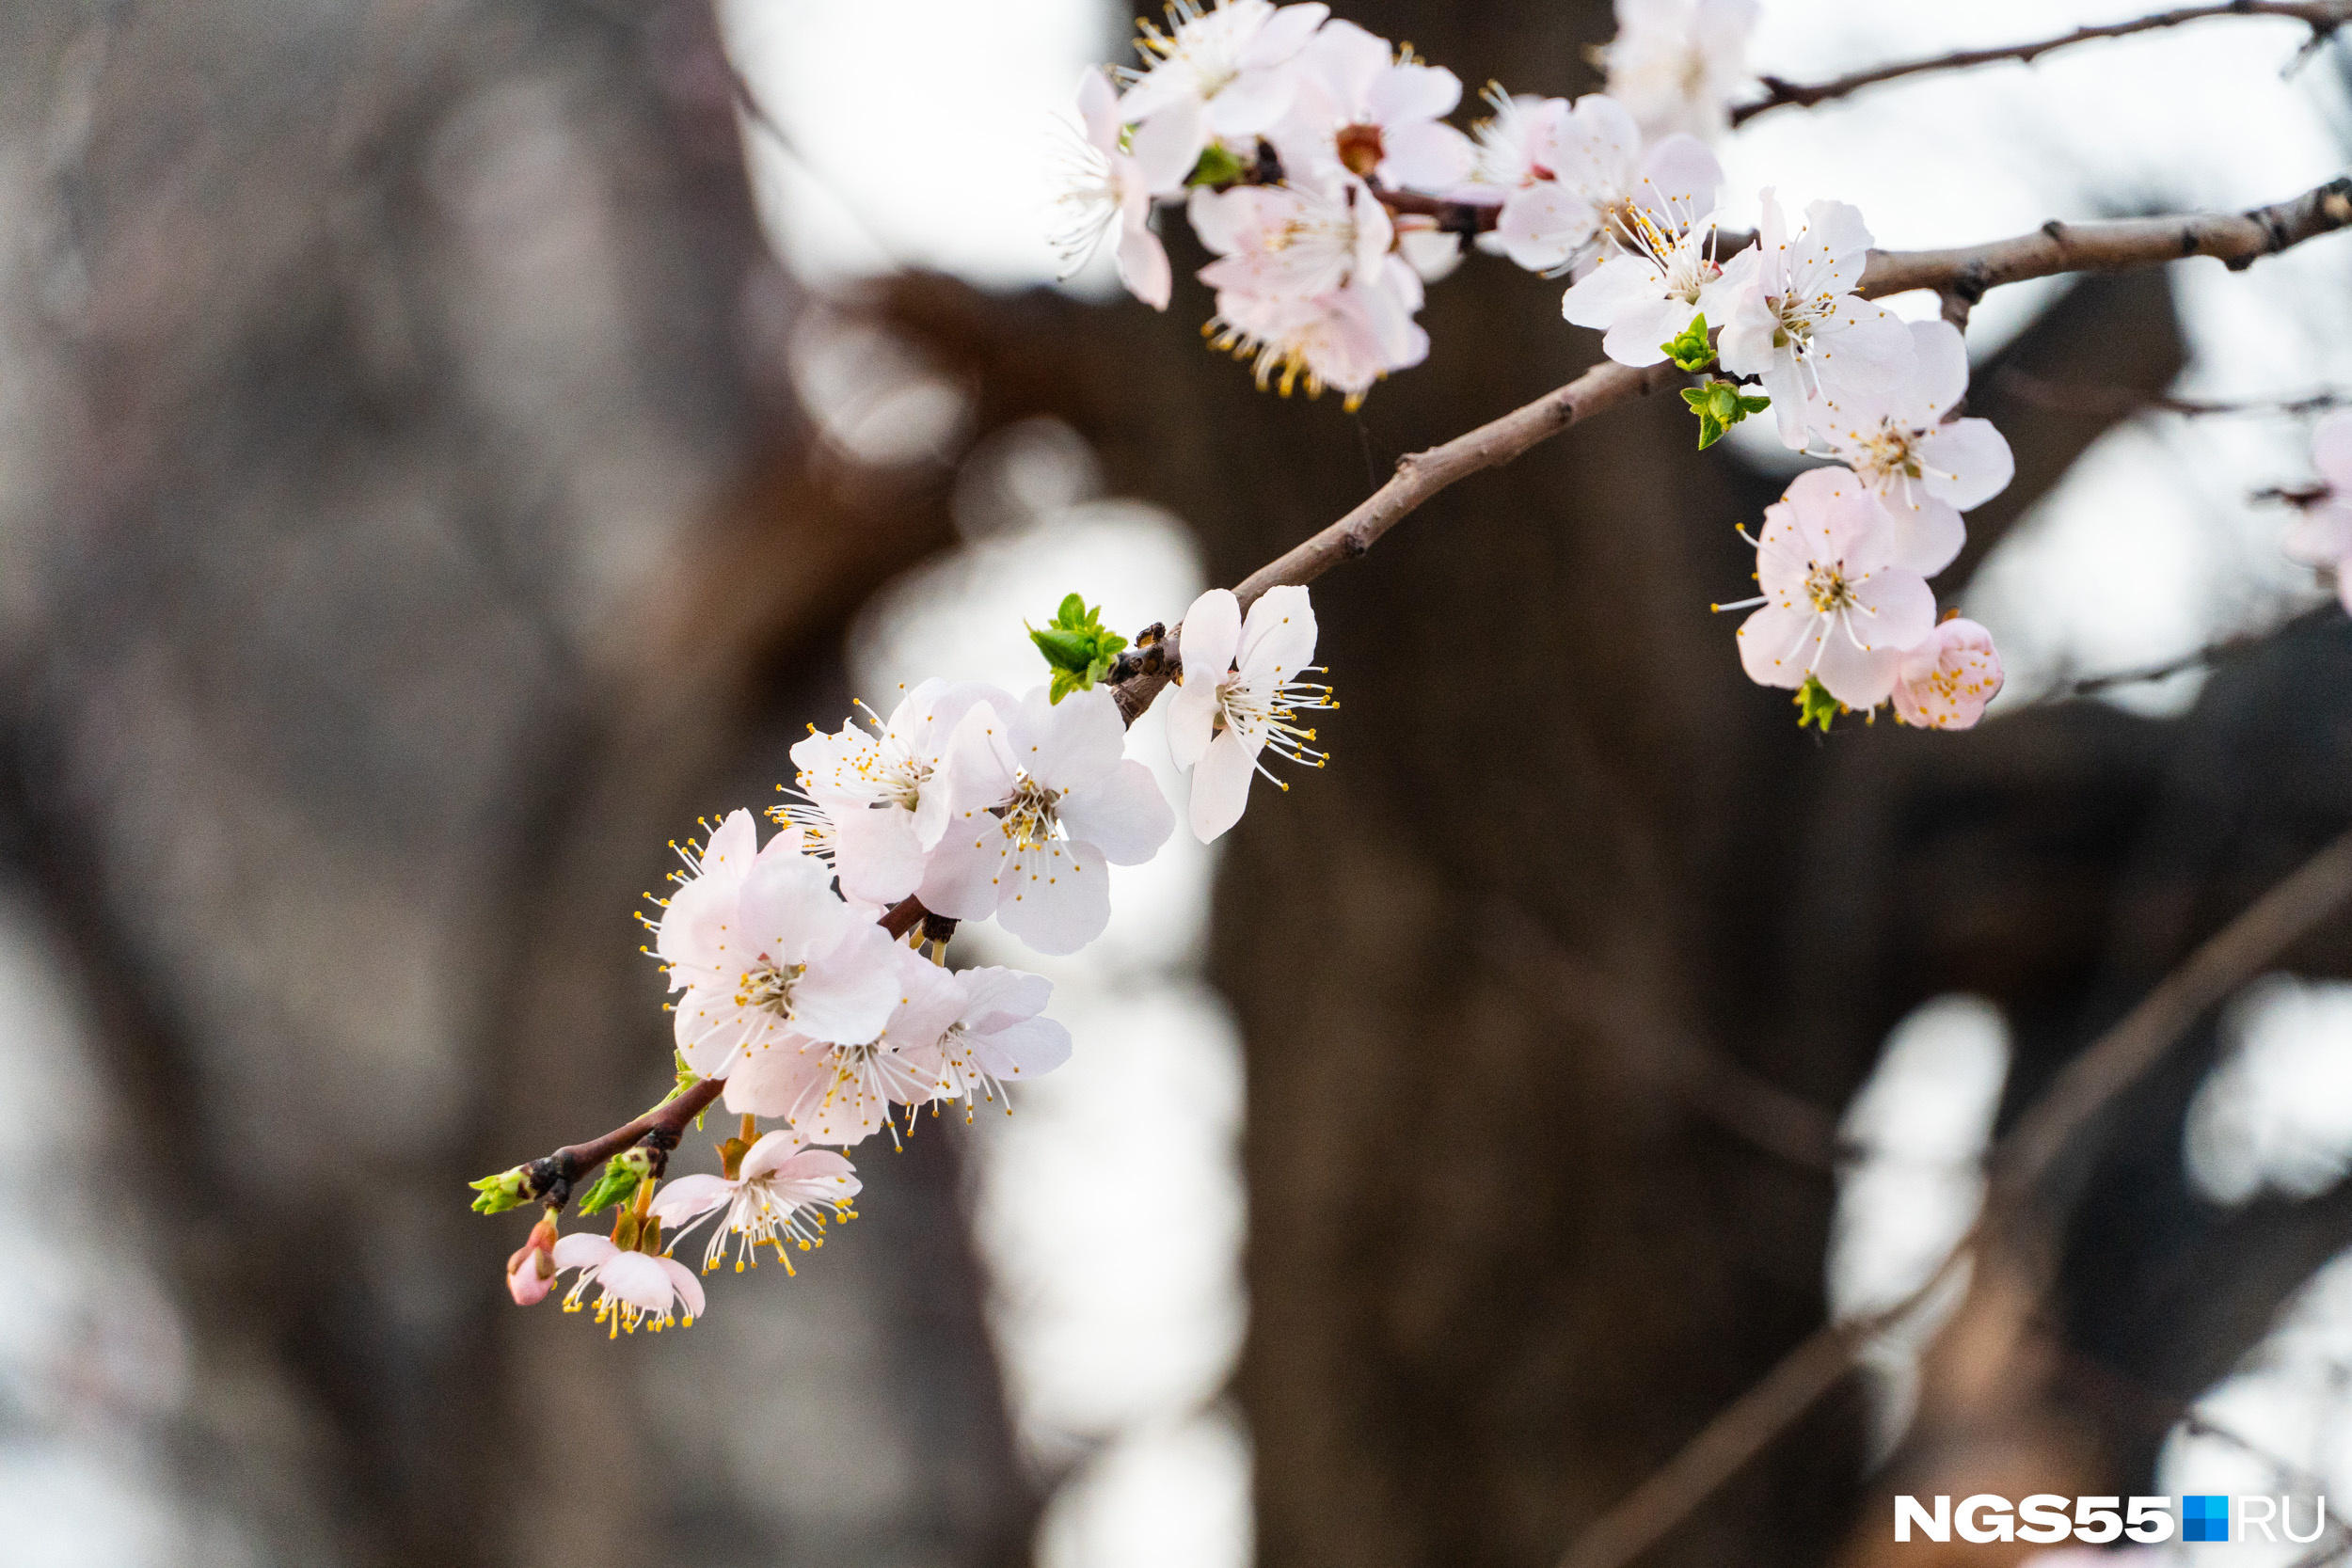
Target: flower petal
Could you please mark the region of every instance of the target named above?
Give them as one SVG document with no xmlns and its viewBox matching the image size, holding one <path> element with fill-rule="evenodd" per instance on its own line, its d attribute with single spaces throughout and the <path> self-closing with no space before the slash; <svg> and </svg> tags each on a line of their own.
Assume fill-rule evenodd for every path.
<svg viewBox="0 0 2352 1568">
<path fill-rule="evenodd" d="M 1034 688 L 1025 698 L 1009 727 L 1010 760 L 1016 768 L 1045 787 L 1061 792 L 1081 788 L 1107 775 L 1123 756 L 1125 727 L 1109 689 L 1100 687 L 1070 693 L 1058 704 L 1052 703 L 1046 687 Z"/>
<path fill-rule="evenodd" d="M 1172 833 L 1174 816 L 1151 771 L 1140 763 L 1126 759 L 1100 782 L 1071 793 L 1059 803 L 1057 815 L 1072 837 L 1094 843 L 1113 864 L 1138 864 L 1151 859 Z"/>
<path fill-rule="evenodd" d="M 1933 427 L 1919 442 L 1918 452 L 1926 471 L 1924 482 L 1927 490 L 1963 512 L 1981 504 L 2005 489 L 2014 475 L 2014 458 L 2006 439 L 1989 420 L 1967 418 Z"/>
<path fill-rule="evenodd" d="M 796 1031 L 820 1040 L 864 1043 L 878 1037 L 899 1000 L 901 990 L 895 958 L 900 949 L 877 925 L 860 924 L 832 952 L 813 957 L 790 991 L 791 1021 Z"/>
<path fill-rule="evenodd" d="M 665 1227 L 674 1229 L 690 1220 L 727 1202 L 739 1184 L 720 1176 L 705 1173 L 696 1173 L 675 1179 L 662 1185 L 651 1202 L 650 1211 Z"/>
<path fill-rule="evenodd" d="M 1073 953 L 1099 936 L 1107 924 L 1110 911 L 1106 859 L 1091 842 L 1069 840 L 1052 843 L 1021 861 L 1009 859 L 997 916 L 1001 927 L 1043 955 Z"/>
<path fill-rule="evenodd" d="M 619 1248 L 606 1237 L 590 1232 L 576 1232 L 559 1237 L 550 1255 L 558 1272 L 580 1268 L 594 1268 L 618 1255 Z"/>
<path fill-rule="evenodd" d="M 1288 681 L 1312 662 L 1317 637 L 1317 626 L 1306 587 L 1282 584 L 1269 589 L 1252 605 L 1244 626 L 1235 661 L 1241 674 L 1254 683 Z"/>
<path fill-rule="evenodd" d="M 1212 842 L 1237 823 L 1245 810 L 1258 750 L 1231 729 L 1218 735 L 1192 772 L 1188 819 L 1195 835 L 1203 843 Z"/>
</svg>

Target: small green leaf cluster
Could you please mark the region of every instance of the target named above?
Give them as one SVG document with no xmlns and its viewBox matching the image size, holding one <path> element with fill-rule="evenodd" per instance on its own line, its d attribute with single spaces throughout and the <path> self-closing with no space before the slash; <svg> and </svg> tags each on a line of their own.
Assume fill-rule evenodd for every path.
<svg viewBox="0 0 2352 1568">
<path fill-rule="evenodd" d="M 1028 626 L 1029 634 L 1052 670 L 1050 702 L 1057 705 L 1072 691 L 1089 689 L 1108 673 L 1119 653 L 1126 646 L 1126 639 L 1102 626 L 1099 607 L 1089 609 L 1074 592 L 1063 598 L 1055 620 L 1043 628 Z"/>
<path fill-rule="evenodd" d="M 1820 682 L 1816 676 L 1808 674 L 1792 701 L 1800 709 L 1799 726 L 1801 730 L 1808 725 L 1817 725 L 1821 733 L 1828 734 L 1835 717 L 1848 711 Z"/>
<path fill-rule="evenodd" d="M 531 1178 L 529 1166 L 518 1166 L 468 1183 L 477 1195 L 470 1204 L 474 1212 L 485 1214 L 496 1214 L 519 1207 L 538 1196 Z"/>
<path fill-rule="evenodd" d="M 595 1180 L 580 1196 L 578 1212 L 583 1215 L 591 1214 L 629 1198 L 643 1181 L 653 1175 L 656 1151 L 639 1146 L 609 1159 Z"/>
<path fill-rule="evenodd" d="M 1707 320 L 1702 312 L 1697 314 L 1678 336 L 1659 346 L 1678 369 L 1693 372 L 1704 371 L 1715 363 L 1715 350 L 1709 340 Z"/>
<path fill-rule="evenodd" d="M 1700 420 L 1699 450 L 1705 450 L 1723 437 L 1730 426 L 1771 406 L 1767 396 L 1744 393 L 1738 383 L 1719 378 L 1710 380 L 1702 387 L 1684 389 L 1681 395 Z"/>
</svg>

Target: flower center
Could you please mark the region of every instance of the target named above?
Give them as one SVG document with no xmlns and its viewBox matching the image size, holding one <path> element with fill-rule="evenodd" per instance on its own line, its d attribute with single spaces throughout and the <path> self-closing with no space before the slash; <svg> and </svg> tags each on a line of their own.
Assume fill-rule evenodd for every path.
<svg viewBox="0 0 2352 1568">
<path fill-rule="evenodd" d="M 1358 177 L 1369 179 L 1384 156 L 1381 127 L 1376 124 L 1351 124 L 1340 130 L 1336 137 L 1337 154 L 1343 165 Z"/>
<path fill-rule="evenodd" d="M 1817 612 L 1832 614 L 1843 610 L 1858 608 L 1858 601 L 1852 586 L 1844 576 L 1841 562 L 1815 563 L 1805 579 L 1804 590 Z"/>
<path fill-rule="evenodd" d="M 781 1018 L 789 1017 L 793 989 L 805 971 L 805 964 L 779 966 L 761 960 L 742 975 L 736 1001 L 738 1006 L 768 1011 Z"/>
<path fill-rule="evenodd" d="M 1922 465 L 1915 447 L 1916 438 L 1923 433 L 1890 421 L 1883 421 L 1878 431 L 1863 438 L 1860 444 L 1861 466 L 1871 471 L 1891 477 L 1898 475 L 1916 480 L 1922 477 Z"/>
<path fill-rule="evenodd" d="M 1057 803 L 1060 794 L 1024 775 L 1002 811 L 1004 832 L 1014 841 L 1014 848 L 1021 850 L 1041 848 L 1053 839 L 1057 828 Z"/>
</svg>

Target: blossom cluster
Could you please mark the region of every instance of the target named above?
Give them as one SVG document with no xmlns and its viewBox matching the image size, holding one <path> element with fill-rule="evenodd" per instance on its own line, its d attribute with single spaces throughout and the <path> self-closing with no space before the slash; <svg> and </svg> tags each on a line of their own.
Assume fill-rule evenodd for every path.
<svg viewBox="0 0 2352 1568">
<path fill-rule="evenodd" d="M 1006 1101 L 1006 1085 L 1050 1072 L 1073 1053 L 1068 1029 L 1044 1015 L 1054 989 L 1045 977 L 998 966 L 950 968 L 946 948 L 959 924 L 991 919 L 1040 954 L 1070 955 L 1103 934 L 1111 915 L 1108 866 L 1149 861 L 1172 835 L 1175 815 L 1150 768 L 1128 754 L 1128 730 L 1100 657 L 1123 646 L 1074 595 L 1038 641 L 1057 678 L 1019 697 L 986 683 L 929 680 L 906 693 L 892 713 L 810 734 L 792 748 L 797 786 L 765 838 L 750 809 L 732 811 L 693 847 L 649 926 L 668 981 L 681 1085 L 712 1084 L 742 1130 L 718 1147 L 723 1170 L 660 1183 L 667 1161 L 644 1147 L 613 1157 L 581 1203 L 584 1212 L 623 1200 L 611 1236 L 557 1233 L 554 1205 L 508 1265 L 516 1301 L 532 1305 L 576 1270 L 566 1308 L 590 1306 L 613 1333 L 692 1321 L 705 1307 L 700 1282 L 669 1254 L 682 1237 L 707 1224 L 703 1268 L 716 1268 L 732 1243 L 739 1272 L 766 1245 L 782 1257 L 821 1245 L 829 1219 L 846 1219 L 861 1184 L 845 1151 L 926 1105 Z M 1160 694 L 1173 762 L 1190 772 L 1189 827 L 1205 843 L 1239 820 L 1266 752 L 1319 767 L 1325 759 L 1300 712 L 1333 705 L 1311 674 L 1317 629 L 1305 588 L 1278 587 L 1244 611 L 1232 592 L 1210 590 L 1185 614 L 1178 679 Z M 526 1166 L 480 1182 L 492 1212 L 542 1194 Z"/>
<path fill-rule="evenodd" d="M 1908 325 L 1858 293 L 1872 238 L 1856 208 L 1814 202 L 1794 231 L 1770 188 L 1754 236 L 1723 230 L 1723 169 L 1708 142 L 1728 129 L 1756 0 L 1619 0 L 1605 91 L 1571 101 L 1486 89 L 1492 114 L 1465 132 L 1445 119 L 1461 103 L 1459 79 L 1311 3 L 1172 0 L 1166 30 L 1147 23 L 1123 93 L 1099 70 L 1084 76 L 1058 242 L 1073 268 L 1115 228 L 1121 278 L 1145 302 L 1165 309 L 1173 279 L 1152 223 L 1157 203 L 1178 201 L 1213 260 L 1198 276 L 1216 292 L 1210 341 L 1254 361 L 1260 386 L 1340 390 L 1352 407 L 1380 377 L 1423 358 L 1422 286 L 1456 261 L 1460 234 L 1530 270 L 1568 277 L 1563 317 L 1601 333 L 1606 356 L 1629 367 L 1722 372 L 1685 391 L 1708 447 L 1732 424 L 1769 409 L 1785 445 L 1840 467 L 1804 474 L 1767 516 L 1757 546 L 1758 596 L 1738 640 L 1744 670 L 1759 683 L 1795 689 L 1808 717 L 1891 703 L 1902 721 L 1942 729 L 1972 726 L 2003 680 L 1989 635 L 1973 622 L 1938 618 L 1927 580 L 1960 553 L 1963 512 L 2004 488 L 2013 467 L 2006 443 L 1987 420 L 1959 418 L 1969 368 L 1959 330 L 1941 322 Z"/>
</svg>

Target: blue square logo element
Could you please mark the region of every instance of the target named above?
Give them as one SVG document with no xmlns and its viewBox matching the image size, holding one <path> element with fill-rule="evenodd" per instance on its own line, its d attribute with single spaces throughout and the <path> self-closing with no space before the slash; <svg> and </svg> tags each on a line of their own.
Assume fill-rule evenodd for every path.
<svg viewBox="0 0 2352 1568">
<path fill-rule="evenodd" d="M 2182 1539 L 2185 1542 L 2228 1542 L 2230 1538 L 2230 1497 L 2226 1496 L 2193 1495 L 2182 1498 Z"/>
</svg>

